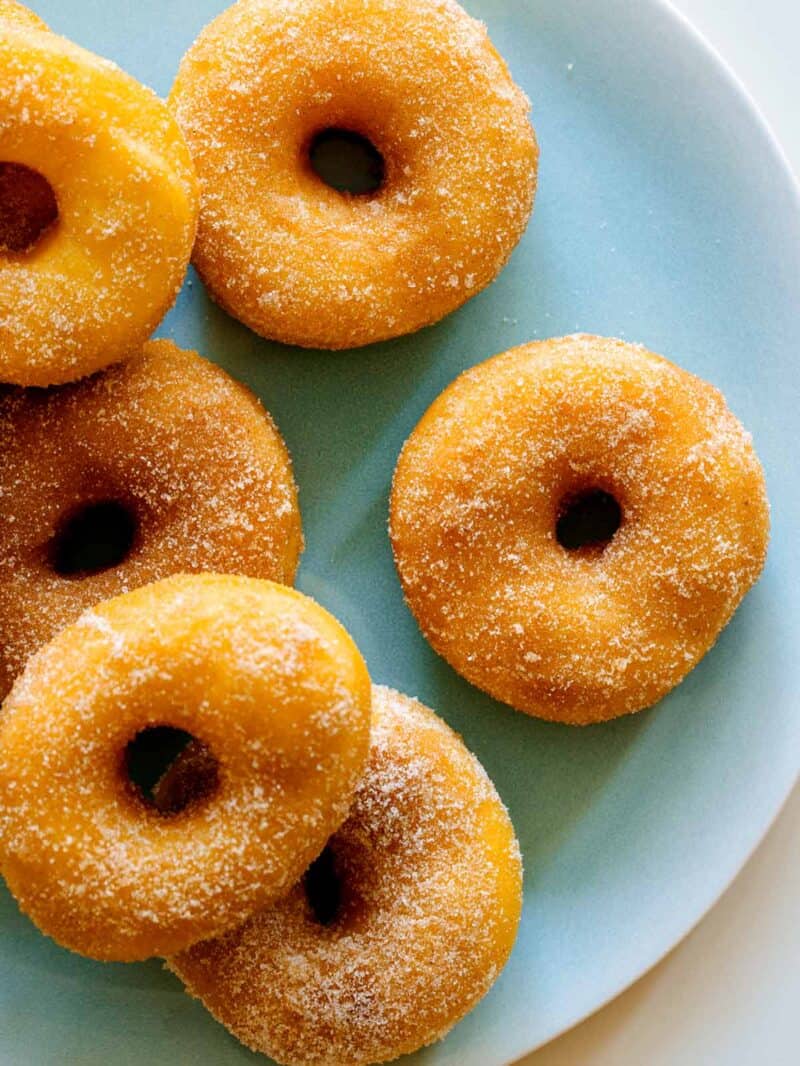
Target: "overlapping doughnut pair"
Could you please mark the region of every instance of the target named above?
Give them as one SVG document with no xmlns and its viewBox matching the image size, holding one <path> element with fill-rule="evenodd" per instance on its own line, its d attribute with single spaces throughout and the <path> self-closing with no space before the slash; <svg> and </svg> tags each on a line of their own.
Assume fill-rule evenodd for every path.
<svg viewBox="0 0 800 1066">
<path fill-rule="evenodd" d="M 6 701 L 0 724 L 0 852 L 3 875 L 25 911 L 58 942 L 96 958 L 127 960 L 184 951 L 170 962 L 192 992 L 249 1046 L 287 1062 L 361 1064 L 395 1057 L 439 1038 L 484 995 L 509 957 L 521 911 L 521 855 L 507 813 L 483 769 L 442 721 L 413 700 L 371 685 L 362 658 L 340 624 L 305 596 L 271 582 L 235 576 L 199 575 L 167 579 L 91 608 L 33 657 Z M 147 800 L 128 775 L 130 747 L 147 729 L 183 730 L 193 739 Z"/>
</svg>

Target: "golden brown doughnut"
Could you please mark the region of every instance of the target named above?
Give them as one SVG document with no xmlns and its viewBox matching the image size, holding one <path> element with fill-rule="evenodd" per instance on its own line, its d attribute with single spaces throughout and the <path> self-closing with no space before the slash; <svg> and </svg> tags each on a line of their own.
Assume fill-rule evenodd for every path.
<svg viewBox="0 0 800 1066">
<path fill-rule="evenodd" d="M 182 62 L 170 100 L 194 156 L 201 187 L 201 217 L 193 260 L 215 300 L 262 336 L 307 347 L 348 348 L 408 333 L 441 319 L 489 284 L 502 268 L 525 228 L 533 204 L 538 152 L 528 117 L 529 105 L 481 25 L 450 0 L 241 0 L 208 25 Z M 353 195 L 337 191 L 318 176 L 310 163 L 318 137 L 330 131 L 366 140 L 378 159 L 379 187 L 371 194 Z"/>
<path fill-rule="evenodd" d="M 374 687 L 371 756 L 349 817 L 301 882 L 285 897 L 219 939 L 199 944 L 168 963 L 209 1010 L 247 1046 L 289 1066 L 352 1066 L 387 1061 L 440 1039 L 484 996 L 502 969 L 514 943 L 521 907 L 521 866 L 519 848 L 507 812 L 483 769 L 448 726 L 418 702 L 384 687 Z"/>
<path fill-rule="evenodd" d="M 47 934 L 66 947 L 98 959 L 127 961 L 175 952 L 238 923 L 291 887 L 346 815 L 369 750 L 370 685 L 363 659 L 340 624 L 306 596 L 271 582 L 226 574 L 173 577 L 100 604 L 61 632 L 31 660 L 4 705 L 0 723 L 0 850 L 3 873 L 22 910 Z M 186 731 L 210 748 L 219 766 L 216 789 L 169 817 L 147 803 L 125 770 L 129 743 L 148 729 L 166 726 Z"/>
<path fill-rule="evenodd" d="M 78 383 L 45 391 L 10 389 L 0 392 L 0 697 L 5 695 L 30 654 L 89 606 L 108 597 L 177 572 L 228 571 L 292 583 L 302 542 L 297 496 L 288 455 L 276 427 L 255 397 L 218 367 L 166 340 L 148 342 L 136 358 Z M 106 548 L 99 559 L 85 558 L 85 540 Z M 107 566 L 84 569 L 93 562 Z"/>
<path fill-rule="evenodd" d="M 184 277 L 195 235 L 199 193 L 191 157 L 175 121 L 161 100 L 111 63 L 48 31 L 33 14 L 7 3 L 0 12 L 0 254 L 0 381 L 37 387 L 74 380 L 137 352 L 174 301 Z"/>
<path fill-rule="evenodd" d="M 504 702 L 533 715 L 578 725 L 603 720 L 651 706 L 681 680 L 711 647 L 764 566 L 770 516 L 763 474 L 749 437 L 715 388 L 646 349 L 614 340 L 583 335 L 523 345 L 463 373 L 429 408 L 403 449 L 394 477 L 390 526 L 396 564 L 408 603 L 429 643 L 465 678 Z M 591 517 L 606 528 L 587 537 L 580 527 Z"/>
</svg>

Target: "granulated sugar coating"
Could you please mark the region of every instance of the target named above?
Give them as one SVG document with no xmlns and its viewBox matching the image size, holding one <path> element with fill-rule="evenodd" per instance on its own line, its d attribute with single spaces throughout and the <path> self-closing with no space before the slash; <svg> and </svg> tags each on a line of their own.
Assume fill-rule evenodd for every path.
<svg viewBox="0 0 800 1066">
<path fill-rule="evenodd" d="M 171 574 L 209 570 L 243 574 L 292 583 L 302 543 L 297 496 L 288 455 L 279 433 L 256 398 L 219 368 L 167 341 L 152 341 L 132 360 L 79 383 L 45 391 L 8 388 L 0 393 L 0 697 L 5 695 L 30 654 L 93 603 Z M 132 541 L 126 554 L 101 571 L 64 572 L 63 557 L 72 519 L 90 525 L 94 506 L 117 508 L 131 526 Z"/>
<path fill-rule="evenodd" d="M 194 262 L 215 299 L 232 314 L 265 337 L 303 346 L 340 349 L 398 336 L 439 320 L 489 284 L 502 268 L 525 228 L 533 203 L 538 153 L 528 115 L 529 105 L 481 25 L 452 0 L 240 0 L 205 29 L 182 62 L 170 100 L 194 156 L 201 187 L 201 216 Z M 325 184 L 310 167 L 309 148 L 317 134 L 330 129 L 349 131 L 369 140 L 383 158 L 386 178 L 372 195 L 346 195 Z"/>
<path fill-rule="evenodd" d="M 47 31 L 48 27 L 34 12 L 15 0 L 0 0 L 0 22 L 20 28 Z"/>
<path fill-rule="evenodd" d="M 140 348 L 174 301 L 184 277 L 194 239 L 199 198 L 193 164 L 178 127 L 163 102 L 112 64 L 37 26 L 35 18 L 19 12 L 16 7 L 0 7 L 0 163 L 30 168 L 48 181 L 58 206 L 58 220 L 25 251 L 0 247 L 0 380 L 22 385 L 48 385 L 74 380 L 126 357 Z"/>
<path fill-rule="evenodd" d="M 0 850 L 3 875 L 22 908 L 42 930 L 64 946 L 99 959 L 126 961 L 175 952 L 239 923 L 294 884 L 346 816 L 368 755 L 371 691 L 364 661 L 340 624 L 306 596 L 271 582 L 232 576 L 202 575 L 170 578 L 91 608 L 33 658 L 5 703 L 0 724 Z M 147 804 L 126 774 L 125 746 L 143 729 L 166 725 L 189 732 L 206 745 L 218 762 L 218 785 L 211 794 L 168 817 Z"/>
<path fill-rule="evenodd" d="M 430 644 L 464 677 L 493 696 L 527 713 L 576 725 L 599 721 L 648 707 L 675 686 L 707 652 L 763 568 L 770 518 L 763 474 L 749 437 L 716 389 L 642 347 L 585 335 L 524 345 L 465 372 L 431 406 L 404 447 L 393 479 L 390 530 L 398 571 L 408 603 Z M 597 490 L 617 501 L 622 523 L 607 543 L 569 551 L 556 540 L 557 523 L 570 501 Z"/>
<path fill-rule="evenodd" d="M 338 910 L 326 925 L 316 920 L 302 883 L 269 909 L 263 909 L 240 928 L 214 941 L 200 944 L 168 963 L 193 993 L 247 1046 L 289 1066 L 356 1066 L 387 1061 L 442 1038 L 487 992 L 507 960 L 515 938 L 521 907 L 521 863 L 518 845 L 506 811 L 484 771 L 448 726 L 416 701 L 383 687 L 373 688 L 373 727 L 369 762 L 347 821 L 328 843 L 341 894 Z"/>
</svg>

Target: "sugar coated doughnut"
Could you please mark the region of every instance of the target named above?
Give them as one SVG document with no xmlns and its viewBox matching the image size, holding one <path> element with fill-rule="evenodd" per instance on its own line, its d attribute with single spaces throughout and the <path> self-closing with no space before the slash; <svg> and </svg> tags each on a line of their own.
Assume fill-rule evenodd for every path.
<svg viewBox="0 0 800 1066">
<path fill-rule="evenodd" d="M 194 262 L 216 301 L 262 336 L 302 346 L 341 349 L 399 336 L 439 320 L 489 284 L 502 268 L 525 228 L 533 204 L 538 150 L 528 118 L 529 105 L 481 25 L 450 0 L 241 0 L 208 25 L 182 62 L 170 99 L 198 166 L 202 206 Z M 349 193 L 326 183 L 315 168 L 316 150 L 330 137 L 353 141 L 370 156 L 375 179 L 369 192 Z"/>
<path fill-rule="evenodd" d="M 175 952 L 240 922 L 291 887 L 345 817 L 368 754 L 371 693 L 364 661 L 340 624 L 306 596 L 271 582 L 223 574 L 173 577 L 108 601 L 86 612 L 32 658 L 4 705 L 0 726 L 0 859 L 3 875 L 21 907 L 43 931 L 68 948 L 98 959 L 126 961 Z M 158 726 L 184 730 L 207 746 L 219 765 L 216 788 L 169 817 L 147 803 L 126 772 L 128 745 L 143 733 Z"/>
<path fill-rule="evenodd" d="M 163 102 L 112 64 L 49 32 L 35 32 L 34 16 L 21 15 L 14 6 L 1 12 L 0 55 L 0 380 L 22 385 L 46 385 L 73 380 L 127 357 L 141 347 L 173 302 L 185 274 L 196 230 L 198 191 L 192 161 L 180 131 Z"/>
<path fill-rule="evenodd" d="M 288 895 L 221 938 L 199 944 L 168 962 L 194 995 L 247 1046 L 289 1066 L 352 1066 L 387 1061 L 442 1038 L 487 992 L 508 959 L 515 937 L 521 909 L 521 865 L 519 849 L 508 815 L 487 775 L 457 736 L 431 712 L 412 699 L 382 687 L 374 687 L 371 756 L 349 817 L 301 882 Z"/>
<path fill-rule="evenodd" d="M 770 517 L 763 476 L 749 437 L 715 388 L 646 349 L 619 341 L 583 335 L 523 345 L 464 372 L 429 408 L 403 449 L 394 477 L 390 527 L 397 568 L 408 603 L 430 644 L 464 677 L 500 700 L 531 714 L 576 725 L 607 719 L 650 706 L 681 681 L 709 649 L 764 566 Z"/>
<path fill-rule="evenodd" d="M 15 0 L 0 0 L 0 24 L 4 23 L 21 29 L 48 31 L 47 25 L 34 12 Z"/>
<path fill-rule="evenodd" d="M 0 697 L 5 695 L 30 654 L 89 606 L 105 598 L 177 572 L 230 572 L 292 583 L 302 542 L 297 495 L 287 451 L 275 426 L 254 396 L 219 368 L 167 341 L 148 342 L 136 358 L 77 383 L 44 391 L 8 388 L 0 395 Z"/>
</svg>

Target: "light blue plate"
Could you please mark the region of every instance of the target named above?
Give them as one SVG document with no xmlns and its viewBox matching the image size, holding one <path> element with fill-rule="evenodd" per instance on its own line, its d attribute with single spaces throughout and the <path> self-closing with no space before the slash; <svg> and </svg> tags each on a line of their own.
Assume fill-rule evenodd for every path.
<svg viewBox="0 0 800 1066">
<path fill-rule="evenodd" d="M 797 446 L 800 316 L 800 215 L 797 192 L 775 144 L 735 81 L 675 13 L 658 0 L 473 0 L 469 8 L 487 21 L 494 41 L 531 97 L 542 153 L 539 198 L 530 228 L 499 282 L 450 318 L 421 334 L 375 348 L 336 355 L 298 351 L 261 341 L 212 305 L 194 278 L 160 332 L 217 360 L 256 389 L 278 421 L 294 456 L 308 545 L 298 583 L 340 617 L 360 644 L 376 679 L 419 696 L 460 730 L 498 785 L 522 841 L 527 870 L 524 920 L 512 961 L 489 997 L 442 1045 L 414 1057 L 413 1062 L 481 1066 L 506 1064 L 585 1016 L 638 977 L 682 937 L 718 897 L 763 835 L 796 778 L 800 756 L 797 589 L 800 585 Z M 774 512 L 774 536 L 766 573 L 712 653 L 662 705 L 628 720 L 580 731 L 539 723 L 497 705 L 461 680 L 429 650 L 402 602 L 385 531 L 390 474 L 402 442 L 432 399 L 461 369 L 522 341 L 579 330 L 637 339 L 720 386 L 753 435 L 767 471 Z M 0 1059 L 9 1064 L 76 1066 L 226 1066 L 254 1061 L 159 965 L 103 966 L 68 955 L 36 932 L 4 892 L 0 898 Z M 40 0 L 39 11 L 54 27 L 117 61 L 161 92 L 167 92 L 180 55 L 224 0 Z"/>
</svg>

